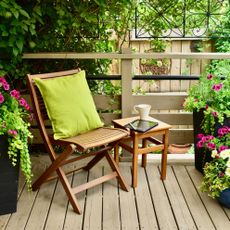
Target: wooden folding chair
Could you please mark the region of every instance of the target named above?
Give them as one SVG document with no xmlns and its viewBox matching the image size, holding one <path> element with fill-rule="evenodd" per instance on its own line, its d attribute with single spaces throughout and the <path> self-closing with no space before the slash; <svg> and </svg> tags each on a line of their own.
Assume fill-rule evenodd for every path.
<svg viewBox="0 0 230 230">
<path fill-rule="evenodd" d="M 118 182 L 123 190 L 128 191 L 130 190 L 121 174 L 118 167 L 110 153 L 108 152 L 114 148 L 114 151 L 118 151 L 117 143 L 124 137 L 128 135 L 126 131 L 115 128 L 103 127 L 72 137 L 58 140 L 54 140 L 52 136 L 48 135 L 45 123 L 49 119 L 43 99 L 34 81 L 34 78 L 46 79 L 66 76 L 66 77 L 79 72 L 79 69 L 66 71 L 43 74 L 28 75 L 27 79 L 34 111 L 40 131 L 42 137 L 48 153 L 51 160 L 51 164 L 33 184 L 32 188 L 35 192 L 44 182 L 48 181 L 52 178 L 51 174 L 56 171 L 57 175 L 61 182 L 71 204 L 76 213 L 81 214 L 81 210 L 77 200 L 75 194 L 114 178 L 117 178 Z M 62 166 L 80 160 L 90 156 L 94 156 L 85 167 L 79 169 L 89 170 L 99 162 L 104 157 L 106 158 L 113 172 L 76 187 L 72 188 L 67 178 L 67 174 L 72 172 L 64 172 Z M 56 154 L 54 144 L 65 147 L 61 154 Z M 79 156 L 69 157 L 76 151 L 83 153 Z"/>
</svg>

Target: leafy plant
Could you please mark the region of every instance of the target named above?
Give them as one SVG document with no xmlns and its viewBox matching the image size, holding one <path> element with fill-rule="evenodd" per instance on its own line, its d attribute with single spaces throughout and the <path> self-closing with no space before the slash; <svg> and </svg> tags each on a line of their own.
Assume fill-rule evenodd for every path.
<svg viewBox="0 0 230 230">
<path fill-rule="evenodd" d="M 189 112 L 204 110 L 204 119 L 202 124 L 203 130 L 207 133 L 214 131 L 214 125 L 217 121 L 223 125 L 224 117 L 230 117 L 230 75 L 224 76 L 220 75 L 214 76 L 211 73 L 206 76 L 204 75 L 200 77 L 199 82 L 191 87 L 188 92 L 188 96 L 183 104 L 186 111 L 191 111 Z"/>
<path fill-rule="evenodd" d="M 7 135 L 8 139 L 8 154 L 13 166 L 17 164 L 18 159 L 20 159 L 20 163 L 21 169 L 25 176 L 26 181 L 29 189 L 31 186 L 31 177 L 32 177 L 30 156 L 28 148 L 28 139 L 33 137 L 29 130 L 30 124 L 28 119 L 30 118 L 30 108 L 25 99 L 21 97 L 20 92 L 14 89 L 11 91 L 9 83 L 4 79 L 6 78 L 0 77 L 0 135 Z"/>
</svg>

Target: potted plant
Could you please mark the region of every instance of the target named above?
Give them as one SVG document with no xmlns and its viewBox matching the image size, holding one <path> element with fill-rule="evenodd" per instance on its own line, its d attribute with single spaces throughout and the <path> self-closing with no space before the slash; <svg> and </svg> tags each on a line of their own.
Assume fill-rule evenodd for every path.
<svg viewBox="0 0 230 230">
<path fill-rule="evenodd" d="M 203 172 L 204 163 L 211 160 L 211 152 L 200 150 L 197 146 L 198 141 L 197 136 L 198 133 L 203 133 L 206 135 L 211 134 L 217 136 L 217 131 L 220 126 L 223 125 L 230 127 L 230 75 L 225 76 L 208 74 L 207 76 L 201 76 L 197 84 L 195 84 L 190 88 L 188 92 L 188 96 L 185 100 L 183 105 L 186 111 L 193 112 L 194 139 L 195 147 L 195 166 L 199 171 Z"/>
<path fill-rule="evenodd" d="M 230 208 L 230 127 L 224 126 L 218 129 L 218 134 L 217 138 L 212 135 L 207 135 L 199 134 L 198 137 L 199 140 L 196 147 L 200 148 L 209 149 L 211 152 L 212 161 L 206 163 L 204 167 L 204 174 L 201 186 L 201 191 L 207 192 L 209 196 L 213 198 L 217 198 L 224 206 Z"/>
<path fill-rule="evenodd" d="M 12 195 L 12 199 L 17 200 L 17 188 L 12 187 L 10 179 L 13 179 L 12 183 L 17 186 L 18 177 L 18 173 L 19 163 L 22 172 L 25 176 L 26 183 L 29 189 L 31 188 L 31 180 L 32 176 L 30 156 L 28 146 L 28 139 L 33 137 L 29 129 L 30 125 L 29 120 L 31 118 L 30 111 L 30 107 L 24 98 L 21 97 L 20 92 L 14 89 L 10 89 L 10 86 L 4 77 L 0 77 L 0 214 L 3 214 L 16 211 L 16 207 L 14 203 L 9 197 Z"/>
</svg>

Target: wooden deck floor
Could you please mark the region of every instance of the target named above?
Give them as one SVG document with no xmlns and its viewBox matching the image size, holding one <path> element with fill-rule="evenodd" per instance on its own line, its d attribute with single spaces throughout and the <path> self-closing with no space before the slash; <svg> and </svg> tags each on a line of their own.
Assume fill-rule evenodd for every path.
<svg viewBox="0 0 230 230">
<path fill-rule="evenodd" d="M 128 193 L 118 188 L 115 180 L 96 187 L 77 195 L 77 197 L 83 210 L 83 215 L 76 215 L 68 203 L 63 189 L 59 181 L 55 181 L 45 184 L 36 192 L 28 192 L 21 179 L 20 182 L 18 209 L 16 213 L 7 215 L 0 216 L 0 229 L 15 230 L 23 230 L 21 229 L 36 230 L 44 229 L 53 230 L 66 229 L 73 230 L 84 230 L 88 229 L 97 230 L 131 230 L 142 229 L 149 230 L 156 229 L 167 230 L 176 229 L 183 230 L 192 229 L 209 230 L 216 229 L 221 230 L 230 229 L 230 210 L 222 208 L 218 203 L 199 191 L 199 187 L 201 179 L 201 174 L 194 169 L 194 166 L 178 165 L 169 165 L 167 171 L 167 178 L 163 183 L 159 178 L 159 166 L 150 162 L 145 170 L 139 166 L 138 185 L 137 189 L 131 189 Z M 104 173 L 108 168 L 102 165 L 99 167 L 95 167 L 90 173 L 82 172 L 70 176 L 69 179 L 75 184 L 88 180 Z M 129 184 L 131 183 L 130 163 L 121 163 L 120 167 Z M 45 167 L 46 160 L 40 156 L 34 161 L 39 162 L 34 173 L 38 174 L 41 167 Z"/>
</svg>

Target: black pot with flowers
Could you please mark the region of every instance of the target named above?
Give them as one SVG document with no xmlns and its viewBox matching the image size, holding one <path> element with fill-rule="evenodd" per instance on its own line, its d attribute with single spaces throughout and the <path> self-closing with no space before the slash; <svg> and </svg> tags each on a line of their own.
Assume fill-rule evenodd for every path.
<svg viewBox="0 0 230 230">
<path fill-rule="evenodd" d="M 199 82 L 191 87 L 188 92 L 188 96 L 184 103 L 184 107 L 186 111 L 193 112 L 194 135 L 195 153 L 195 166 L 199 171 L 203 173 L 203 168 L 206 162 L 212 161 L 211 152 L 207 149 L 200 149 L 198 145 L 199 140 L 196 136 L 201 133 L 205 135 L 209 135 L 218 136 L 218 130 L 221 126 L 225 126 L 230 127 L 230 75 L 224 76 L 215 76 L 211 74 L 200 76 Z"/>
<path fill-rule="evenodd" d="M 32 176 L 30 156 L 28 146 L 28 142 L 32 135 L 29 129 L 30 125 L 30 117 L 31 119 L 30 109 L 29 105 L 23 97 L 21 97 L 20 92 L 14 89 L 10 89 L 10 86 L 4 77 L 0 77 L 0 214 L 4 214 L 14 212 L 16 211 L 17 191 L 18 174 L 19 166 L 22 172 L 25 176 L 26 181 L 29 189 L 31 188 L 31 180 Z"/>
</svg>

